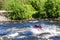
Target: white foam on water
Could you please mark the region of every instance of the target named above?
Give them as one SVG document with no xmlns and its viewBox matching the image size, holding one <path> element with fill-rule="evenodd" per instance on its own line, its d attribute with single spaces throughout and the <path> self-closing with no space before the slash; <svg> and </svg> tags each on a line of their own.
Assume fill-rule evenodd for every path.
<svg viewBox="0 0 60 40">
<path fill-rule="evenodd" d="M 8 35 L 8 36 L 13 38 L 19 35 L 18 33 L 16 33 L 12 34 Z"/>
<path fill-rule="evenodd" d="M 19 32 L 30 31 L 30 28 L 24 28 L 20 29 L 15 27 L 11 28 L 8 28 L 10 29 L 4 30 L 0 30 L 0 32 L 3 31 L 3 34 L 5 32 L 9 32 L 11 33 L 7 33 L 7 34 L 1 37 L 0 38 L 1 39 L 3 39 L 4 36 L 7 38 L 14 38 L 18 37 L 19 38 L 23 38 L 27 36 L 22 35 L 24 36 L 20 36 Z M 47 25 L 43 24 L 40 26 L 47 26 L 49 28 L 44 28 L 45 31 L 43 32 L 48 32 L 52 34 L 50 35 L 45 35 L 45 36 L 48 40 L 49 37 L 56 36 L 59 34 L 60 34 L 60 32 L 56 32 L 56 27 L 55 29 L 56 25 Z M 40 33 L 41 32 L 37 33 L 40 34 Z M 35 32 L 37 32 L 36 30 Z M 31 27 L 31 29 L 32 29 L 32 28 Z M 35 33 L 35 35 L 36 35 L 36 34 Z"/>
</svg>

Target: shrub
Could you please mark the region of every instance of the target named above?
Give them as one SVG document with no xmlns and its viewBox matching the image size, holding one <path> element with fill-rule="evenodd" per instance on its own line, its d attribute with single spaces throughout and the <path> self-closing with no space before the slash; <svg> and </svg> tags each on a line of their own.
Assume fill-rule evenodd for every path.
<svg viewBox="0 0 60 40">
<path fill-rule="evenodd" d="M 59 6 L 56 1 L 57 0 L 47 0 L 47 2 L 45 4 L 45 10 L 48 18 L 58 18 L 59 16 L 59 11 L 58 13 L 59 9 Z"/>
<path fill-rule="evenodd" d="M 19 20 L 21 19 L 32 18 L 32 14 L 34 13 L 34 8 L 30 5 L 25 5 L 20 2 L 20 0 L 11 0 L 7 1 L 7 2 L 4 7 L 7 11 L 14 11 L 12 12 L 7 14 L 10 19 Z"/>
<path fill-rule="evenodd" d="M 40 0 L 36 1 L 38 0 L 31 0 L 31 4 L 33 7 L 37 12 L 37 13 L 33 15 L 35 15 L 39 18 L 45 18 L 46 16 L 46 14 L 44 10 L 44 5 L 45 1 L 44 3 Z M 35 18 L 35 17 L 34 16 L 34 18 Z"/>
</svg>

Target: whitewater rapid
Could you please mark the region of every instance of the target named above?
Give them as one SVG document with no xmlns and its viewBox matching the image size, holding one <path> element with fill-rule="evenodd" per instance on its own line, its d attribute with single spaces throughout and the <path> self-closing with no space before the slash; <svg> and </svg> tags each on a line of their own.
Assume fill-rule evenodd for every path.
<svg viewBox="0 0 60 40">
<path fill-rule="evenodd" d="M 39 25 L 41 25 L 45 30 L 45 32 L 48 31 L 46 32 L 50 32 L 48 33 L 43 33 L 39 35 L 32 35 L 28 36 L 21 34 L 24 33 L 26 31 L 30 30 L 30 27 L 22 28 L 14 27 L 10 28 L 4 27 L 0 27 L 0 40 L 10 40 L 17 39 L 15 40 L 20 39 L 21 39 L 29 37 L 36 38 L 41 38 L 46 39 L 44 38 L 49 39 L 51 37 L 59 36 L 60 38 L 60 32 L 59 28 L 55 28 L 58 26 L 54 25 L 47 25 L 43 23 Z M 37 21 L 36 20 L 36 22 L 37 22 Z M 37 25 L 38 25 L 38 24 L 37 23 Z M 31 25 L 31 27 L 32 27 L 32 26 Z"/>
<path fill-rule="evenodd" d="M 5 30 L 6 34 L 2 33 L 3 36 L 0 36 L 0 39 L 3 40 L 7 39 L 20 38 L 24 38 L 28 36 L 26 36 L 21 34 L 22 32 L 27 31 L 31 28 L 23 28 L 21 29 L 13 27 L 14 28 L 12 28 Z M 60 31 L 58 32 L 57 33 L 56 29 L 52 28 L 54 29 L 49 28 L 51 29 L 47 28 L 46 31 L 47 31 L 52 34 L 44 34 L 46 35 L 43 34 L 42 36 L 38 35 L 40 36 L 34 35 L 30 35 L 33 37 L 37 37 L 47 38 L 55 36 L 60 36 Z M 54 26 L 54 25 L 53 24 L 53 26 Z M 0 31 L 1 31 L 1 30 L 0 29 Z M 48 37 L 46 37 L 46 36 L 47 36 Z"/>
</svg>

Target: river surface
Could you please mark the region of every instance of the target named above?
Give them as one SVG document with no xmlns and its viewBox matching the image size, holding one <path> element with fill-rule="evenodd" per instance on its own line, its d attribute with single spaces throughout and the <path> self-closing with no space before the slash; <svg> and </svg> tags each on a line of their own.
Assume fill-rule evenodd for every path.
<svg viewBox="0 0 60 40">
<path fill-rule="evenodd" d="M 60 28 L 60 22 L 55 23 L 47 21 L 37 21 L 35 22 L 32 21 L 28 22 L 22 22 L 24 23 L 16 22 L 0 22 L 0 40 L 44 40 L 46 39 L 38 38 L 32 38 L 28 36 L 24 37 L 25 36 L 21 37 L 19 36 L 15 37 L 11 37 L 10 39 L 8 35 L 8 37 L 3 37 L 6 35 L 12 34 L 16 33 L 19 29 L 23 28 L 27 28 L 35 25 L 40 25 L 45 28 L 49 28 L 50 27 L 55 28 L 55 26 Z M 60 37 L 54 37 L 49 39 L 47 40 L 60 40 Z"/>
</svg>

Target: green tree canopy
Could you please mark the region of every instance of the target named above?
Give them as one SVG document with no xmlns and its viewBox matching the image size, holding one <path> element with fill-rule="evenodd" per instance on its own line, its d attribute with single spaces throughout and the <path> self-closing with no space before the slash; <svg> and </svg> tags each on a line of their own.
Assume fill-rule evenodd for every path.
<svg viewBox="0 0 60 40">
<path fill-rule="evenodd" d="M 16 20 L 20 19 L 19 20 L 21 19 L 32 18 L 32 14 L 36 11 L 34 9 L 31 5 L 27 5 L 20 2 L 22 1 L 18 0 L 10 0 L 9 2 L 8 0 L 4 6 L 4 8 L 8 11 L 14 11 L 12 13 L 8 13 L 8 17 L 12 19 Z"/>
</svg>

